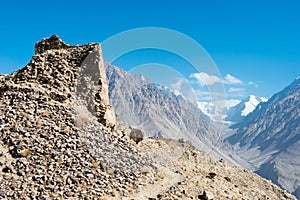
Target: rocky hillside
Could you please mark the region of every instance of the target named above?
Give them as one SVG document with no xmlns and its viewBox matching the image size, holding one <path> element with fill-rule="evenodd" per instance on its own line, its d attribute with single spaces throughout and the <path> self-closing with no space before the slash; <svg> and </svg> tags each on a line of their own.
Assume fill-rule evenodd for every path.
<svg viewBox="0 0 300 200">
<path fill-rule="evenodd" d="M 144 167 L 150 166 L 148 160 L 138 153 L 137 149 L 125 138 L 123 133 L 112 131 L 116 125 L 113 112 L 108 103 L 107 87 L 103 62 L 99 44 L 93 44 L 78 46 L 70 46 L 64 43 L 55 35 L 36 44 L 35 49 L 36 53 L 26 67 L 9 75 L 2 75 L 0 85 L 0 131 L 1 159 L 0 194 L 1 198 L 19 199 L 32 197 L 36 199 L 45 198 L 53 198 L 64 199 L 70 197 L 75 197 L 81 199 L 85 197 L 94 198 L 106 195 L 112 195 L 117 191 L 124 196 L 131 190 L 154 180 L 153 174 L 149 169 L 149 176 L 142 176 L 141 171 Z"/>
<path fill-rule="evenodd" d="M 160 139 L 149 139 L 138 144 L 139 149 L 144 152 L 155 161 L 155 165 L 158 169 L 158 179 L 156 183 L 152 185 L 148 185 L 137 193 L 129 197 L 136 199 L 198 199 L 202 200 L 237 199 L 257 200 L 266 199 L 296 199 L 284 191 L 278 190 L 278 186 L 265 179 L 263 179 L 254 173 L 233 165 L 226 163 L 223 159 L 217 160 L 210 156 L 205 152 L 201 152 L 196 149 L 189 143 L 180 143 L 174 140 Z"/>
<path fill-rule="evenodd" d="M 291 192 L 298 193 L 298 198 L 300 198 L 299 194 L 300 186 L 300 134 L 300 79 L 298 78 L 290 85 L 280 92 L 276 94 L 266 103 L 260 104 L 255 111 L 251 114 L 242 122 L 236 125 L 237 129 L 236 134 L 228 138 L 231 143 L 236 145 L 239 153 L 243 158 L 251 163 L 254 169 L 261 175 L 271 180 Z"/>
<path fill-rule="evenodd" d="M 271 183 L 250 172 L 228 164 L 221 160 L 215 160 L 205 153 L 198 152 L 188 143 L 181 143 L 176 141 L 159 139 L 146 139 L 141 140 L 142 132 L 120 124 L 115 120 L 113 111 L 108 102 L 108 97 L 106 81 L 100 46 L 96 44 L 70 46 L 66 44 L 55 35 L 48 39 L 44 39 L 35 45 L 35 54 L 28 65 L 10 75 L 0 75 L 0 199 L 220 199 L 224 198 L 235 199 L 296 199 Z"/>
</svg>

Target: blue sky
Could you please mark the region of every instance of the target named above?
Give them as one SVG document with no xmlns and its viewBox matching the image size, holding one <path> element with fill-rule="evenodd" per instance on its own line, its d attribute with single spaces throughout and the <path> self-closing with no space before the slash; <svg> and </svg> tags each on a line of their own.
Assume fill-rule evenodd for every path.
<svg viewBox="0 0 300 200">
<path fill-rule="evenodd" d="M 178 31 L 194 39 L 203 46 L 217 65 L 223 80 L 229 75 L 241 81 L 240 83 L 226 84 L 226 89 L 228 93 L 228 98 L 241 98 L 251 93 L 256 95 L 268 97 L 282 89 L 300 75 L 300 22 L 299 1 L 293 0 L 282 1 L 234 0 L 219 1 L 215 0 L 205 1 L 200 0 L 186 1 L 164 1 L 160 0 L 146 1 L 93 1 L 89 0 L 83 1 L 54 1 L 6 1 L 1 3 L 0 11 L 1 23 L 0 73 L 9 73 L 26 65 L 33 54 L 34 43 L 53 34 L 57 34 L 68 43 L 75 44 L 94 42 L 101 42 L 113 35 L 126 30 L 141 27 L 163 27 Z M 133 52 L 125 58 L 119 60 L 117 64 L 126 69 L 145 63 L 157 62 L 173 66 L 188 77 L 186 63 L 164 52 L 151 51 Z"/>
</svg>

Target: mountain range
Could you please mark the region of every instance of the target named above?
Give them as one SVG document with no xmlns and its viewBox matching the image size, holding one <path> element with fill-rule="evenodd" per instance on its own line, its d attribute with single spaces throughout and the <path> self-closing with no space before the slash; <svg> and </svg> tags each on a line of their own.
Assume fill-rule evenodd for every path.
<svg viewBox="0 0 300 200">
<path fill-rule="evenodd" d="M 140 130 L 120 122 L 115 116 L 114 110 L 109 103 L 108 87 L 100 44 L 72 45 L 66 44 L 56 35 L 49 37 L 35 44 L 35 54 L 25 67 L 8 75 L 0 75 L 0 199 L 110 199 L 114 200 L 123 199 L 247 199 L 287 199 L 296 200 L 293 196 L 269 181 L 247 170 L 211 156 L 206 152 L 199 151 L 188 141 L 157 138 L 149 138 Z M 172 108 L 185 116 L 189 116 L 186 112 L 190 105 L 186 105 L 186 110 L 175 107 L 164 91 L 159 94 L 160 89 L 146 83 L 147 88 L 141 87 L 135 95 L 128 97 L 135 102 L 145 102 L 145 107 L 152 105 L 147 110 L 151 116 L 159 103 L 167 109 Z M 170 120 L 177 119 L 179 123 L 190 124 L 184 119 L 169 110 L 159 117 L 169 116 Z M 155 104 L 149 104 L 140 98 L 145 97 L 150 98 Z M 142 111 L 143 105 L 137 104 L 137 111 Z M 206 123 L 205 116 L 201 121 L 201 126 Z M 201 113 L 197 110 L 192 116 Z M 130 119 L 132 113 L 127 114 Z"/>
<path fill-rule="evenodd" d="M 227 139 L 231 144 L 235 145 L 238 154 L 252 165 L 252 170 L 265 177 L 289 191 L 294 193 L 299 199 L 300 181 L 300 96 L 300 78 L 298 78 L 287 87 L 278 93 L 274 95 L 266 102 L 260 103 L 253 112 L 248 115 L 243 121 L 232 126 L 236 133 Z"/>
<path fill-rule="evenodd" d="M 210 153 L 218 158 L 222 158 L 236 164 L 243 166 L 248 165 L 240 157 L 236 155 L 231 146 L 227 142 L 223 140 L 221 133 L 223 126 L 222 124 L 217 124 L 201 111 L 196 104 L 191 102 L 181 95 L 177 95 L 168 88 L 155 84 L 143 76 L 131 74 L 111 64 L 106 63 L 106 71 L 107 75 L 110 101 L 116 113 L 123 122 L 129 125 L 143 130 L 151 137 L 169 138 L 177 140 L 191 141 L 194 146 L 199 149 Z"/>
<path fill-rule="evenodd" d="M 212 110 L 211 106 L 205 104 L 207 109 L 201 112 L 204 104 L 200 106 L 190 102 L 185 98 L 179 95 L 175 95 L 170 89 L 159 86 L 153 83 L 145 77 L 131 74 L 106 62 L 106 68 L 109 85 L 109 94 L 111 103 L 115 109 L 121 120 L 128 124 L 142 129 L 152 137 L 158 137 L 189 140 L 194 141 L 193 145 L 202 150 L 207 150 L 215 156 L 219 158 L 223 158 L 229 161 L 244 167 L 250 169 L 272 181 L 296 195 L 299 190 L 297 185 L 299 180 L 298 173 L 299 172 L 297 148 L 298 148 L 297 138 L 299 137 L 298 130 L 299 119 L 298 106 L 297 102 L 292 102 L 291 98 L 297 101 L 297 87 L 298 79 L 290 86 L 280 93 L 275 95 L 269 101 L 265 98 L 251 95 L 227 110 L 225 121 L 230 121 L 231 125 L 229 129 L 224 128 L 222 134 L 226 136 L 225 132 L 230 132 L 231 136 L 224 141 L 220 135 L 217 143 L 214 144 L 216 136 L 214 132 L 214 127 L 219 125 L 203 113 L 208 113 Z M 287 166 L 283 161 L 296 164 L 296 166 L 289 166 L 291 171 L 282 170 Z M 290 109 L 294 111 L 293 115 L 288 114 L 282 118 L 281 115 Z M 273 138 L 267 140 L 264 144 L 261 137 Z M 274 138 L 268 133 L 271 129 L 274 133 Z M 278 105 L 281 105 L 281 110 L 275 109 Z M 232 144 L 234 149 L 226 142 L 227 141 Z M 289 140 L 285 143 L 284 136 Z M 283 131 L 284 133 L 277 133 L 277 131 Z M 277 128 L 280 123 L 281 129 Z M 266 114 L 272 111 L 272 114 Z M 294 90 L 296 93 L 291 94 Z M 269 125 L 261 125 L 260 123 Z M 237 152 L 238 156 L 234 153 Z"/>
</svg>

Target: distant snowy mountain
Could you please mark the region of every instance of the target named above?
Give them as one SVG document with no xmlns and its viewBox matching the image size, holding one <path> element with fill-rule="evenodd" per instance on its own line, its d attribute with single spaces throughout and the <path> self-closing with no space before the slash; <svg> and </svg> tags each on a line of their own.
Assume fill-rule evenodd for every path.
<svg viewBox="0 0 300 200">
<path fill-rule="evenodd" d="M 252 164 L 254 170 L 262 176 L 271 180 L 285 189 L 293 193 L 300 199 L 300 114 L 300 78 L 297 78 L 293 83 L 280 92 L 276 94 L 267 102 L 259 104 L 255 110 L 251 113 L 241 122 L 232 127 L 236 129 L 236 133 L 229 137 L 228 140 L 231 144 L 236 145 L 237 151 L 239 155 Z"/>
<path fill-rule="evenodd" d="M 240 103 L 232 107 L 227 110 L 227 115 L 225 119 L 227 121 L 229 121 L 235 123 L 241 122 L 245 117 L 255 110 L 256 107 L 259 103 L 268 101 L 269 100 L 263 97 L 259 97 L 252 95 L 250 95 L 250 96 L 241 101 Z"/>
<path fill-rule="evenodd" d="M 198 106 L 198 107 L 202 112 L 208 116 L 213 120 L 216 120 L 214 119 L 220 117 L 215 115 L 221 115 L 221 119 L 224 119 L 226 116 L 226 111 L 230 108 L 236 105 L 242 101 L 238 100 L 232 99 L 234 100 L 227 100 L 223 103 L 225 103 L 225 105 L 223 105 L 222 109 L 219 109 L 219 114 L 218 112 L 218 108 L 217 110 L 216 106 L 218 103 L 219 102 L 212 103 L 214 102 L 197 102 Z"/>
</svg>

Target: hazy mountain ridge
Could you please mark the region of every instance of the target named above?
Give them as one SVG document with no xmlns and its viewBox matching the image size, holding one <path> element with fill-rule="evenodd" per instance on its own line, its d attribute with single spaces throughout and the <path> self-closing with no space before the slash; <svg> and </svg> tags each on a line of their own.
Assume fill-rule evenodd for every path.
<svg viewBox="0 0 300 200">
<path fill-rule="evenodd" d="M 194 109 L 193 105 L 184 100 L 181 96 L 177 96 L 169 91 L 156 86 L 154 83 L 139 76 L 131 74 L 106 62 L 106 67 L 109 86 L 109 93 L 111 102 L 121 119 L 133 126 L 138 126 L 145 128 L 155 126 L 157 128 L 152 130 L 150 128 L 146 130 L 151 137 L 159 136 L 157 134 L 162 134 L 165 138 L 167 133 L 164 129 L 177 129 L 171 125 L 168 127 L 164 126 L 158 127 L 159 125 L 155 120 L 149 121 L 153 115 L 157 114 L 158 116 L 165 115 L 168 124 L 168 119 L 173 121 L 178 124 L 186 126 L 189 125 L 195 126 L 200 125 L 203 129 L 203 131 L 199 130 L 198 134 L 202 134 L 209 129 L 209 118 L 202 113 L 199 109 Z M 199 119 L 194 122 L 198 124 L 188 124 L 190 121 L 182 121 L 181 114 L 189 114 L 194 119 Z M 184 134 L 176 136 L 175 132 L 172 138 L 178 139 L 183 138 Z M 161 133 L 160 133 L 156 130 L 161 130 Z M 126 115 L 130 113 L 130 116 Z M 159 117 L 155 119 L 159 120 Z M 192 119 L 190 123 L 193 123 Z"/>
<path fill-rule="evenodd" d="M 159 137 L 188 140 L 192 142 L 195 147 L 199 149 L 210 153 L 219 158 L 223 158 L 239 165 L 246 167 L 247 163 L 237 156 L 230 145 L 224 141 L 220 133 L 216 132 L 217 128 L 222 128 L 223 124 L 214 123 L 209 117 L 202 113 L 196 104 L 189 101 L 180 95 L 176 95 L 171 91 L 162 87 L 158 87 L 149 80 L 144 77 L 131 74 L 106 62 L 107 77 L 109 86 L 109 94 L 111 103 L 120 119 L 127 124 L 143 129 L 151 137 Z"/>
<path fill-rule="evenodd" d="M 237 150 L 242 157 L 252 163 L 255 170 L 261 175 L 270 179 L 274 182 L 289 190 L 290 192 L 299 191 L 300 183 L 300 156 L 299 152 L 300 130 L 300 79 L 296 79 L 294 82 L 280 92 L 274 95 L 268 102 L 259 104 L 253 113 L 246 117 L 245 120 L 240 123 L 233 126 L 233 128 L 237 128 L 236 133 L 228 138 L 229 142 L 237 146 Z"/>
</svg>

